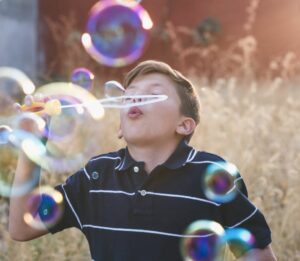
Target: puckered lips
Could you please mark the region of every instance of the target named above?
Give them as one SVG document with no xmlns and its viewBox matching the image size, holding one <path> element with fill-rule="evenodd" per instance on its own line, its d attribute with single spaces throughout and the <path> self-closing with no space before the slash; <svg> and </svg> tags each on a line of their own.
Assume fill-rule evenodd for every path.
<svg viewBox="0 0 300 261">
<path fill-rule="evenodd" d="M 141 116 L 142 115 L 143 115 L 142 111 L 136 106 L 135 106 L 133 107 L 132 107 L 129 109 L 127 114 L 130 119 L 135 119 Z"/>
</svg>

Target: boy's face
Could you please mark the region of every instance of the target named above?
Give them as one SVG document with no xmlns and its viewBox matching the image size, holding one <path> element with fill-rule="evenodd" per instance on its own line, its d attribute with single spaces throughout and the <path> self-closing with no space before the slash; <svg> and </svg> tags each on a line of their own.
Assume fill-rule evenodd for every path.
<svg viewBox="0 0 300 261">
<path fill-rule="evenodd" d="M 165 142 L 171 139 L 177 140 L 179 136 L 176 132 L 177 127 L 183 117 L 180 112 L 180 108 L 181 102 L 176 90 L 175 84 L 165 75 L 157 73 L 150 73 L 152 74 L 141 75 L 135 78 L 127 88 L 124 95 L 167 95 L 168 99 L 164 101 L 131 108 L 123 109 L 121 110 L 120 115 L 121 122 L 120 129 L 125 140 L 128 144 L 145 145 L 160 142 Z"/>
</svg>

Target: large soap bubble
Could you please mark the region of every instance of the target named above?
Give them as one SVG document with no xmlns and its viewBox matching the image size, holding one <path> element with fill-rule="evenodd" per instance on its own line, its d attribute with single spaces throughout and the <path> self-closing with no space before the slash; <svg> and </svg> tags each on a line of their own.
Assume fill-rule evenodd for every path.
<svg viewBox="0 0 300 261">
<path fill-rule="evenodd" d="M 118 67 L 127 65 L 135 61 L 142 55 L 148 40 L 148 30 L 152 28 L 153 24 L 149 15 L 145 9 L 137 3 L 134 4 L 125 2 L 122 4 L 118 4 L 118 1 L 112 0 L 99 1 L 91 10 L 87 24 L 86 32 L 82 36 L 82 43 L 87 52 L 98 62 L 105 65 Z"/>
<path fill-rule="evenodd" d="M 15 68 L 9 67 L 0 67 L 0 117 L 8 117 L 15 114 L 15 110 L 14 105 L 16 102 L 20 102 L 23 100 L 24 96 L 33 93 L 35 90 L 35 86 L 28 76 L 21 71 Z"/>
<path fill-rule="evenodd" d="M 39 170 L 35 169 L 30 175 L 26 181 L 21 181 L 13 186 L 13 179 L 17 163 L 17 159 L 20 149 L 22 149 L 30 160 L 40 165 L 46 152 L 45 148 L 41 141 L 34 135 L 23 130 L 13 129 L 9 126 L 5 125 L 1 125 L 0 128 L 0 196 L 9 197 L 15 196 L 19 196 L 23 195 L 27 193 L 35 186 L 36 186 L 39 180 Z"/>
<path fill-rule="evenodd" d="M 94 132 L 95 126 L 94 126 L 104 115 L 104 109 L 98 101 L 95 96 L 85 89 L 71 83 L 58 82 L 45 85 L 36 90 L 36 94 L 45 96 L 51 100 L 58 100 L 57 106 L 65 107 L 56 115 L 52 115 L 49 123 L 47 136 L 48 140 L 47 147 L 47 152 L 40 164 L 41 167 L 49 171 L 59 173 L 76 171 L 78 169 L 83 165 L 94 152 L 94 147 L 97 145 L 91 137 L 91 132 Z M 76 106 L 79 104 L 83 104 L 80 106 Z"/>
</svg>

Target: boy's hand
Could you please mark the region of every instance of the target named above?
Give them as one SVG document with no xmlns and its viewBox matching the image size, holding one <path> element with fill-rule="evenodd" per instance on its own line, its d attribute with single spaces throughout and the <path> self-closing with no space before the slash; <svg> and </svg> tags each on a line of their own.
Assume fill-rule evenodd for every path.
<svg viewBox="0 0 300 261">
<path fill-rule="evenodd" d="M 48 128 L 50 122 L 50 118 L 48 114 L 44 110 L 44 106 L 50 99 L 41 95 L 32 96 L 27 94 L 24 99 L 24 104 L 22 105 L 15 103 L 14 106 L 18 114 L 17 127 L 28 132 L 33 134 L 40 138 L 41 138 L 45 141 L 47 140 L 47 136 Z M 35 114 L 33 114 L 24 116 L 21 114 L 25 112 L 31 112 Z"/>
</svg>

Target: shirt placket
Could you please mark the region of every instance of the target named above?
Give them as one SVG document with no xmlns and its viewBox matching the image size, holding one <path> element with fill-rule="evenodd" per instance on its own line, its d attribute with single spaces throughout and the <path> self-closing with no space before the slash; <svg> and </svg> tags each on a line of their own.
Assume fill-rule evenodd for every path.
<svg viewBox="0 0 300 261">
<path fill-rule="evenodd" d="M 135 194 L 133 208 L 133 212 L 134 216 L 145 215 L 152 215 L 153 213 L 153 199 L 147 194 L 147 190 L 145 189 L 144 185 L 148 178 L 148 174 L 145 171 L 142 165 L 137 164 L 132 167 L 132 178 L 135 188 Z"/>
</svg>

